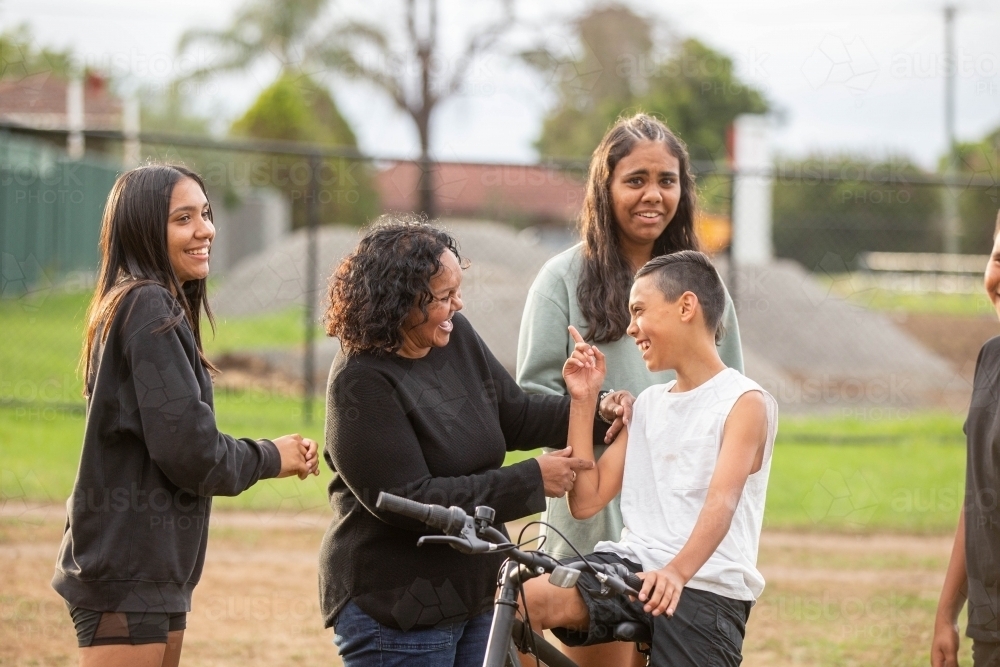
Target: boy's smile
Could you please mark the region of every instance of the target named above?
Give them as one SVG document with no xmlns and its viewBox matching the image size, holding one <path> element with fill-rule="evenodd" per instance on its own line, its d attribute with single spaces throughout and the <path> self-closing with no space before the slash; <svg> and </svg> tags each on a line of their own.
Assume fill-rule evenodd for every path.
<svg viewBox="0 0 1000 667">
<path fill-rule="evenodd" d="M 665 370 L 672 367 L 672 362 L 668 356 L 675 333 L 673 332 L 676 306 L 668 301 L 652 279 L 644 276 L 636 280 L 631 289 L 629 305 L 631 320 L 626 332 L 633 337 L 647 367 L 651 371 Z"/>
</svg>

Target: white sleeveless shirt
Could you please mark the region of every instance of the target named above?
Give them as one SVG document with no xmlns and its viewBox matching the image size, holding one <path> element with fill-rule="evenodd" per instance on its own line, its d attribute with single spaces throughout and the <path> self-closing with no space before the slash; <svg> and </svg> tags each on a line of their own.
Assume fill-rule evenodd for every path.
<svg viewBox="0 0 1000 667">
<path fill-rule="evenodd" d="M 686 586 L 733 599 L 755 601 L 763 591 L 765 581 L 756 566 L 773 445 L 777 428 L 777 403 L 769 393 L 734 369 L 726 368 L 703 384 L 687 392 L 670 393 L 676 381 L 649 387 L 635 400 L 629 432 L 620 505 L 625 527 L 619 542 L 599 542 L 593 550 L 613 553 L 642 565 L 644 571 L 657 570 L 668 564 L 688 541 L 703 506 L 720 449 L 726 420 L 738 397 L 749 391 L 761 391 L 767 407 L 767 437 L 761 469 L 748 477 L 729 530 L 717 549 Z"/>
</svg>

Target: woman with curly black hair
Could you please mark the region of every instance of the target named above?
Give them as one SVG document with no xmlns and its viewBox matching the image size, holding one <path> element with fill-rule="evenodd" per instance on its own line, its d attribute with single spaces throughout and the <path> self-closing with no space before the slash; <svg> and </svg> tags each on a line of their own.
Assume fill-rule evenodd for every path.
<svg viewBox="0 0 1000 667">
<path fill-rule="evenodd" d="M 578 469 L 591 467 L 564 449 L 502 468 L 507 451 L 564 446 L 570 405 L 566 397 L 524 394 L 460 313 L 463 259 L 449 234 L 414 220 L 385 218 L 373 226 L 332 276 L 326 318 L 327 333 L 340 339 L 342 350 L 332 365 L 328 387 L 325 460 L 335 473 L 328 490 L 334 517 L 322 544 L 320 560 L 320 594 L 325 626 L 335 628 L 335 640 L 345 665 L 480 665 L 484 658 L 497 575 L 503 556 L 466 556 L 446 546 L 415 546 L 423 526 L 375 509 L 378 493 L 384 491 L 427 503 L 459 506 L 471 513 L 477 504 L 494 507 L 498 524 L 544 510 L 546 497 L 562 497 L 572 484 Z"/>
</svg>

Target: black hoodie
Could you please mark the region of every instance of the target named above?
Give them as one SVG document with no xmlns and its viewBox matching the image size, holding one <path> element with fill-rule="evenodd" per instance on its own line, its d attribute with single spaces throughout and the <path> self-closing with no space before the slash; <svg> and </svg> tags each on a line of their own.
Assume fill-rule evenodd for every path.
<svg viewBox="0 0 1000 667">
<path fill-rule="evenodd" d="M 83 446 L 74 491 L 67 503 L 67 521 L 52 586 L 72 606 L 98 611 L 175 613 L 190 611 L 192 590 L 200 578 L 205 556 L 212 495 L 237 495 L 261 479 L 278 475 L 281 461 L 276 445 L 267 440 L 236 439 L 218 431 L 214 417 L 212 380 L 200 359 L 195 337 L 186 320 L 173 328 L 165 327 L 180 311 L 180 303 L 163 287 L 148 285 L 133 289 L 122 301 L 104 344 L 95 340 Z"/>
</svg>

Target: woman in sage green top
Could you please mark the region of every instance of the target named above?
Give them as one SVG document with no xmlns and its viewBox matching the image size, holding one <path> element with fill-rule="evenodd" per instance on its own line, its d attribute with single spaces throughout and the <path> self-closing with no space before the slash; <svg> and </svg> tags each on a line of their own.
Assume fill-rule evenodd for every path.
<svg viewBox="0 0 1000 667">
<path fill-rule="evenodd" d="M 561 370 L 574 345 L 566 329 L 572 323 L 589 342 L 598 344 L 608 360 L 604 390 L 626 390 L 636 396 L 649 386 L 674 380 L 674 372 L 649 372 L 626 329 L 629 322 L 628 297 L 634 273 L 653 256 L 697 247 L 693 226 L 696 203 L 695 185 L 685 145 L 664 125 L 645 113 L 618 120 L 593 153 L 580 222 L 582 242 L 550 259 L 541 269 L 529 291 L 519 333 L 516 380 L 527 393 L 566 394 Z M 544 519 L 564 534 L 581 553 L 591 553 L 598 540 L 619 541 L 623 525 L 618 499 L 592 518 L 580 521 L 573 518 L 564 499 L 549 499 Z M 732 301 L 727 291 L 723 324 L 725 332 L 719 344 L 720 357 L 729 367 L 744 372 L 738 325 Z M 566 651 L 580 664 L 609 664 L 609 656 L 588 655 L 598 650 L 620 650 L 613 644 Z M 575 555 L 558 534 L 545 528 L 545 550 L 559 559 Z M 594 452 L 598 458 L 603 452 L 603 446 Z"/>
</svg>

